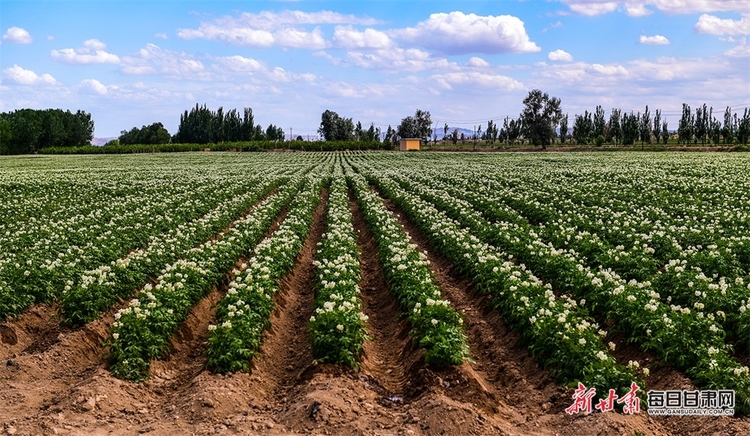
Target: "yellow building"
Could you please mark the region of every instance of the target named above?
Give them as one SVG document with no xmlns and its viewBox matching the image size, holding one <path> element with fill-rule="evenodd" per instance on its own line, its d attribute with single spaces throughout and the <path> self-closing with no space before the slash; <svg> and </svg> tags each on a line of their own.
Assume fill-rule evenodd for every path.
<svg viewBox="0 0 750 436">
<path fill-rule="evenodd" d="M 400 139 L 400 151 L 408 151 L 413 150 L 420 151 L 420 139 L 416 138 L 407 138 L 403 139 Z"/>
</svg>

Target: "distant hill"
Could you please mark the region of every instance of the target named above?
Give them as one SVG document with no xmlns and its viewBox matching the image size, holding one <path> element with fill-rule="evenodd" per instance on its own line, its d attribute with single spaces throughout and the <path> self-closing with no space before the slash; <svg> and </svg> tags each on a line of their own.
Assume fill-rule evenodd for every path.
<svg viewBox="0 0 750 436">
<path fill-rule="evenodd" d="M 97 146 L 101 146 L 112 140 L 117 139 L 117 137 L 103 137 L 99 138 L 95 137 L 91 142 L 92 145 Z"/>
<path fill-rule="evenodd" d="M 453 131 L 457 129 L 459 133 L 459 138 L 462 132 L 467 138 L 472 136 L 474 132 L 472 130 L 458 127 L 449 127 L 448 135 L 450 135 Z M 436 134 L 438 139 L 443 139 L 443 127 L 439 128 L 432 129 L 431 139 L 432 138 L 432 134 Z"/>
</svg>

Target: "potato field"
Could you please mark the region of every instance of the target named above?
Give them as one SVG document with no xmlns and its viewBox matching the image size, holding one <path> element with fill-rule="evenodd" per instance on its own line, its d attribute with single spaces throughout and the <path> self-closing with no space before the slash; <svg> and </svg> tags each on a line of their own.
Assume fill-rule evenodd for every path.
<svg viewBox="0 0 750 436">
<path fill-rule="evenodd" d="M 696 153 L 413 153 L 348 151 L 308 153 L 187 153 L 116 156 L 30 156 L 0 158 L 0 430 L 10 434 L 402 434 L 605 435 L 750 434 L 750 159 L 742 154 Z M 702 408 L 731 390 L 734 416 L 661 416 L 648 413 L 656 391 L 700 399 Z"/>
</svg>

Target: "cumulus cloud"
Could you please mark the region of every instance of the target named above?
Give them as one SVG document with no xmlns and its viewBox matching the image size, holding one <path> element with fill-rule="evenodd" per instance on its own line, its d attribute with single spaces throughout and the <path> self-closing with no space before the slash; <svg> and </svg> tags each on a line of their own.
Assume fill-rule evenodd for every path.
<svg viewBox="0 0 750 436">
<path fill-rule="evenodd" d="M 431 76 L 431 79 L 436 82 L 443 88 L 450 91 L 455 86 L 466 86 L 506 90 L 508 91 L 525 89 L 522 83 L 512 78 L 506 76 L 475 71 L 462 71 L 443 74 L 438 74 Z"/>
<path fill-rule="evenodd" d="M 216 58 L 216 63 L 233 72 L 253 72 L 262 71 L 266 69 L 265 65 L 261 62 L 251 58 L 246 58 L 239 55 L 223 57 Z"/>
<path fill-rule="evenodd" d="M 132 55 L 124 56 L 121 65 L 121 69 L 123 73 L 131 75 L 144 75 L 157 74 L 172 78 L 187 79 L 196 79 L 205 80 L 211 77 L 205 70 L 203 63 L 192 55 L 184 52 L 179 52 L 163 49 L 151 43 Z"/>
<path fill-rule="evenodd" d="M 750 57 L 750 46 L 747 42 L 746 38 L 742 38 L 742 39 L 738 45 L 727 51 L 724 54 L 731 57 Z"/>
<path fill-rule="evenodd" d="M 487 61 L 481 58 L 477 57 L 471 57 L 469 61 L 467 62 L 467 66 L 473 67 L 484 68 L 489 67 L 490 65 Z"/>
<path fill-rule="evenodd" d="M 2 39 L 9 42 L 13 43 L 24 44 L 29 44 L 33 42 L 33 40 L 29 32 L 22 28 L 16 27 L 9 27 L 6 31 Z"/>
<path fill-rule="evenodd" d="M 326 47 L 326 42 L 319 27 L 310 32 L 294 28 L 284 28 L 275 32 L 274 37 L 274 44 L 281 47 L 315 49 L 320 49 Z"/>
<path fill-rule="evenodd" d="M 639 43 L 646 45 L 669 45 L 670 41 L 666 37 L 659 35 L 649 36 L 641 35 L 639 38 Z"/>
<path fill-rule="evenodd" d="M 587 68 L 587 71 L 601 75 L 606 76 L 626 76 L 629 74 L 627 69 L 620 65 L 604 65 L 595 63 L 591 65 Z"/>
<path fill-rule="evenodd" d="M 434 58 L 427 52 L 416 48 L 406 49 L 396 48 L 363 52 L 352 51 L 347 53 L 347 60 L 352 64 L 358 67 L 367 69 L 391 71 L 410 71 L 414 72 L 432 69 L 445 69 L 454 67 L 457 65 L 443 58 Z"/>
<path fill-rule="evenodd" d="M 635 17 L 641 17 L 646 16 L 652 14 L 651 10 L 645 7 L 645 4 L 641 3 L 625 3 L 625 9 L 628 16 Z"/>
<path fill-rule="evenodd" d="M 168 37 L 166 33 L 161 32 L 154 35 L 154 37 L 156 37 L 162 39 L 168 39 Z"/>
<path fill-rule="evenodd" d="M 48 74 L 37 75 L 34 71 L 25 69 L 15 64 L 13 66 L 3 70 L 3 76 L 6 77 L 16 83 L 24 85 L 36 85 L 49 86 L 60 85 L 55 78 Z"/>
<path fill-rule="evenodd" d="M 214 58 L 215 63 L 214 68 L 219 71 L 226 73 L 226 72 L 248 74 L 260 78 L 265 78 L 275 82 L 289 82 L 293 81 L 312 82 L 316 79 L 315 75 L 307 73 L 294 73 L 288 72 L 280 67 L 270 68 L 264 63 L 254 59 L 245 57 L 238 55 L 232 56 Z"/>
<path fill-rule="evenodd" d="M 561 28 L 563 27 L 563 23 L 560 21 L 558 21 L 545 28 L 542 31 L 542 33 L 546 33 L 549 29 L 554 29 Z"/>
<path fill-rule="evenodd" d="M 712 15 L 704 14 L 700 16 L 694 28 L 697 33 L 720 35 L 750 35 L 750 16 L 743 16 L 740 20 L 726 19 L 722 19 Z"/>
<path fill-rule="evenodd" d="M 357 30 L 350 26 L 337 26 L 334 31 L 333 43 L 337 48 L 350 49 L 384 49 L 389 47 L 393 44 L 390 38 L 386 33 L 370 28 L 368 28 L 363 31 Z"/>
<path fill-rule="evenodd" d="M 608 13 L 617 10 L 618 5 L 617 2 L 608 1 L 604 2 L 592 1 L 576 1 L 567 3 L 572 12 L 583 15 L 592 16 Z"/>
<path fill-rule="evenodd" d="M 251 27 L 228 27 L 210 24 L 204 24 L 198 29 L 183 29 L 178 32 L 178 37 L 185 39 L 194 39 L 198 38 L 219 41 L 235 45 L 259 48 L 267 48 L 273 46 L 292 48 L 300 48 L 319 49 L 327 46 L 318 27 L 312 32 L 294 28 L 286 28 L 273 31 L 262 29 L 255 29 Z"/>
<path fill-rule="evenodd" d="M 583 15 L 593 16 L 613 12 L 619 9 L 624 9 L 629 16 L 638 17 L 648 15 L 653 12 L 645 6 L 650 5 L 663 12 L 671 14 L 683 14 L 700 12 L 729 11 L 746 12 L 750 11 L 750 3 L 746 0 L 624 0 L 559 0 L 569 7 L 572 12 Z"/>
<path fill-rule="evenodd" d="M 482 53 L 496 54 L 501 53 L 512 53 L 537 52 L 541 50 L 535 43 L 530 40 L 523 23 L 519 18 L 510 15 L 494 16 L 480 16 L 457 11 L 446 14 L 442 13 L 431 14 L 428 20 L 419 23 L 414 27 L 394 31 L 395 35 L 410 43 L 426 48 L 451 54 Z"/>
<path fill-rule="evenodd" d="M 573 60 L 572 55 L 560 49 L 558 49 L 548 53 L 548 60 L 555 62 L 572 62 Z"/>
<path fill-rule="evenodd" d="M 81 82 L 81 88 L 95 93 L 99 95 L 107 95 L 109 91 L 108 90 L 107 86 L 104 85 L 99 81 L 95 79 L 86 79 Z"/>
<path fill-rule="evenodd" d="M 115 64 L 121 62 L 118 56 L 105 51 L 107 45 L 96 39 L 89 39 L 84 42 L 82 47 L 74 49 L 69 48 L 58 50 L 52 50 L 51 55 L 52 59 L 61 62 L 69 64 Z"/>
<path fill-rule="evenodd" d="M 319 27 L 311 31 L 299 26 L 328 24 L 367 25 L 380 24 L 379 20 L 327 11 L 313 12 L 291 11 L 287 10 L 280 12 L 263 11 L 258 13 L 242 13 L 237 17 L 228 16 L 222 17 L 210 22 L 204 22 L 196 29 L 180 29 L 176 34 L 183 39 L 205 39 L 219 41 L 235 45 L 262 48 L 273 47 L 319 49 L 327 47 Z"/>
</svg>

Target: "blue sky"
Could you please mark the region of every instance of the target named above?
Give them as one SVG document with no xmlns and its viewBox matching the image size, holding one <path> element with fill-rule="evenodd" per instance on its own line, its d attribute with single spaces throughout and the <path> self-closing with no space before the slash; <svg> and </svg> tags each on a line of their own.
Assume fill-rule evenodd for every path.
<svg viewBox="0 0 750 436">
<path fill-rule="evenodd" d="M 721 115 L 727 105 L 738 111 L 750 106 L 750 0 L 644 0 L 616 1 L 582 0 L 427 1 L 69 1 L 1 0 L 0 7 L 0 111 L 30 108 L 82 109 L 93 114 L 97 137 L 119 136 L 119 131 L 159 121 L 175 134 L 181 113 L 198 103 L 217 109 L 253 107 L 256 123 L 278 125 L 295 135 L 315 137 L 322 112 L 328 109 L 368 126 L 372 123 L 384 130 L 419 108 L 431 112 L 433 123 L 467 128 L 519 114 L 524 96 L 535 87 L 559 98 L 570 117 L 601 104 L 607 112 L 614 107 L 629 111 L 662 109 L 671 129 L 676 129 L 682 102 L 695 107 L 705 102 Z"/>
</svg>

